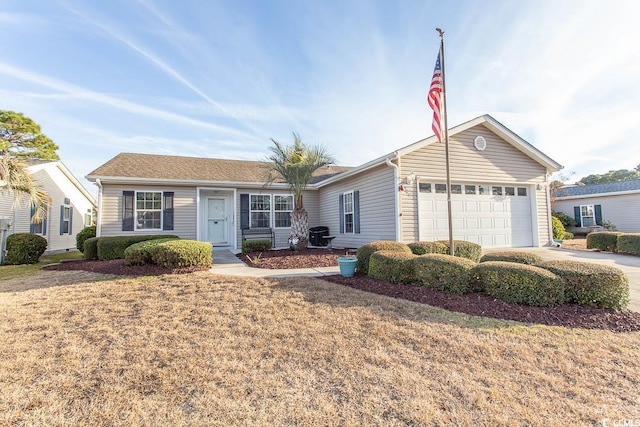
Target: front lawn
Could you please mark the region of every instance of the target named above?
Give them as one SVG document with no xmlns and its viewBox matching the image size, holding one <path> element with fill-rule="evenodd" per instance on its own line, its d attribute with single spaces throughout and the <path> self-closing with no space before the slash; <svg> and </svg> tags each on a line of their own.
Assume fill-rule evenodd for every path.
<svg viewBox="0 0 640 427">
<path fill-rule="evenodd" d="M 203 273 L 112 280 L 0 293 L 0 425 L 328 425 L 594 425 L 605 419 L 639 419 L 640 334 L 537 326 L 463 315 L 420 304 L 367 293 L 307 277 L 272 280 L 234 278 Z"/>
<path fill-rule="evenodd" d="M 75 249 L 74 251 L 65 252 L 54 254 L 46 254 L 41 256 L 38 263 L 29 265 L 0 265 L 0 280 L 6 280 L 14 278 L 26 276 L 35 273 L 41 269 L 46 265 L 59 262 L 63 260 L 83 259 L 83 254 Z"/>
</svg>

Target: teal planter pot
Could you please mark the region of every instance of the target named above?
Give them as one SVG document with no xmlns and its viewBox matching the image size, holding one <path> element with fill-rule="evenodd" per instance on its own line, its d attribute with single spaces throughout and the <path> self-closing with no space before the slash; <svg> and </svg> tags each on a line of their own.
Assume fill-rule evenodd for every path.
<svg viewBox="0 0 640 427">
<path fill-rule="evenodd" d="M 338 257 L 338 263 L 340 270 L 341 275 L 344 277 L 353 277 L 355 273 L 357 261 L 357 258 L 351 257 Z"/>
</svg>

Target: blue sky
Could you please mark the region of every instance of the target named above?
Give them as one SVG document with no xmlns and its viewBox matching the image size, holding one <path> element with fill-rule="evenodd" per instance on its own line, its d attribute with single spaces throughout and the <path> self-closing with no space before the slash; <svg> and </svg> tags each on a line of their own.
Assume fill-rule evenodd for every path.
<svg viewBox="0 0 640 427">
<path fill-rule="evenodd" d="M 634 167 L 640 163 L 640 37 L 640 1 L 502 1 L 290 1 L 52 0 L 44 1 L 0 0 L 0 109 L 20 111 L 42 125 L 43 131 L 60 146 L 59 155 L 79 179 L 121 151 L 256 160 L 264 159 L 272 138 L 290 143 L 292 130 L 300 134 L 304 142 L 325 144 L 342 165 L 358 165 L 431 135 L 431 112 L 425 102 L 439 43 L 435 28 L 442 27 L 446 33 L 447 101 L 451 127 L 487 112 L 561 164 L 572 181 L 589 174 Z"/>
</svg>

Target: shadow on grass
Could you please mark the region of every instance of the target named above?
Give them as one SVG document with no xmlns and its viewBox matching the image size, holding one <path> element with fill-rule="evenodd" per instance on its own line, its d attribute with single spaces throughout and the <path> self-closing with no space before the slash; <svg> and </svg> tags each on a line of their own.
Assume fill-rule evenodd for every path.
<svg viewBox="0 0 640 427">
<path fill-rule="evenodd" d="M 28 291 L 31 290 L 65 286 L 101 281 L 112 280 L 119 277 L 112 275 L 108 275 L 83 271 L 57 271 L 37 270 L 30 274 L 0 281 L 0 293 L 8 293 Z"/>
</svg>

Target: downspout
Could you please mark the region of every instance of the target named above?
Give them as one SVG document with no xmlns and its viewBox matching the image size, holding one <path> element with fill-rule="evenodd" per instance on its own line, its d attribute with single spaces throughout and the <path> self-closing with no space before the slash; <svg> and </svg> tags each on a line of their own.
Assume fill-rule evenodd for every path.
<svg viewBox="0 0 640 427">
<path fill-rule="evenodd" d="M 101 233 L 101 228 L 102 206 L 102 198 L 103 188 L 100 179 L 96 179 L 96 184 L 98 187 L 98 205 L 96 219 L 96 237 L 100 237 Z"/>
<path fill-rule="evenodd" d="M 554 244 L 553 229 L 553 225 L 551 211 L 551 196 L 549 178 L 551 174 L 549 171 L 545 175 L 545 183 L 544 183 L 546 195 L 546 202 L 548 221 L 548 233 L 549 243 L 552 247 Z"/>
<path fill-rule="evenodd" d="M 400 211 L 399 184 L 399 168 L 397 164 L 392 163 L 390 157 L 385 160 L 387 166 L 394 168 L 394 186 L 395 212 L 395 231 L 396 241 L 399 242 L 401 241 L 401 237 L 400 230 L 401 230 L 400 223 Z"/>
</svg>

